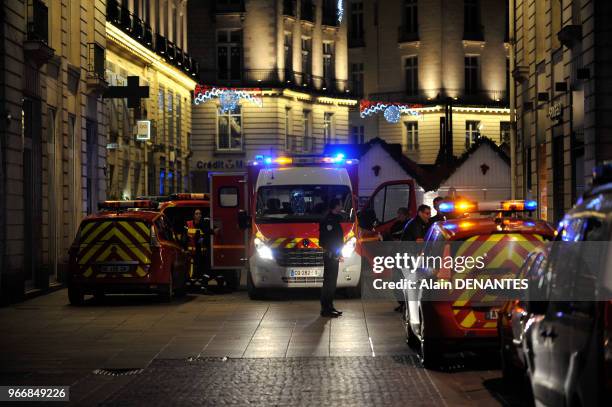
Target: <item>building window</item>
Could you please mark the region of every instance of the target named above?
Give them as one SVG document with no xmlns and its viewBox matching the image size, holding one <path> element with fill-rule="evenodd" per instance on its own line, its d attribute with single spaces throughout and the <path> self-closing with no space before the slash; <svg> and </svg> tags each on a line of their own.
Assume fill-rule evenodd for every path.
<svg viewBox="0 0 612 407">
<path fill-rule="evenodd" d="M 242 34 L 241 30 L 217 30 L 217 75 L 219 80 L 241 80 L 242 51 Z"/>
<path fill-rule="evenodd" d="M 301 69 L 303 74 L 310 75 L 312 67 L 311 60 L 312 41 L 311 38 L 302 37 L 301 42 L 302 61 L 302 65 Z"/>
<path fill-rule="evenodd" d="M 404 0 L 403 19 L 403 24 L 402 29 L 403 33 L 408 34 L 418 34 L 418 15 L 417 0 Z"/>
<path fill-rule="evenodd" d="M 159 180 L 159 194 L 161 195 L 165 195 L 165 186 L 166 170 L 165 166 L 166 164 L 165 159 L 164 157 L 160 157 L 160 161 Z"/>
<path fill-rule="evenodd" d="M 465 93 L 469 95 L 470 94 L 474 94 L 478 92 L 480 87 L 479 78 L 479 56 L 465 56 Z"/>
<path fill-rule="evenodd" d="M 303 129 L 304 131 L 302 148 L 303 152 L 312 152 L 314 148 L 314 142 L 312 134 L 312 112 L 309 110 L 304 110 L 303 115 L 303 120 L 304 124 Z"/>
<path fill-rule="evenodd" d="M 404 70 L 405 68 L 405 76 L 406 94 L 413 96 L 418 94 L 418 59 L 416 56 L 412 56 L 405 59 Z"/>
<path fill-rule="evenodd" d="M 166 141 L 167 139 L 168 144 L 172 144 L 175 142 L 174 135 L 174 126 L 175 124 L 173 110 L 174 95 L 172 91 L 168 89 L 167 96 L 167 103 L 168 127 L 167 132 L 168 130 Z"/>
<path fill-rule="evenodd" d="M 176 141 L 175 146 L 178 150 L 182 148 L 182 128 L 181 124 L 182 114 L 182 105 L 180 97 L 178 97 L 177 100 L 177 108 L 175 117 L 176 121 Z"/>
<path fill-rule="evenodd" d="M 363 144 L 365 140 L 365 135 L 364 126 L 352 126 L 351 129 L 351 143 L 354 144 Z"/>
<path fill-rule="evenodd" d="M 323 130 L 324 140 L 324 144 L 329 144 L 333 143 L 334 134 L 333 133 L 333 113 L 326 112 L 324 113 Z"/>
<path fill-rule="evenodd" d="M 293 66 L 293 53 L 292 44 L 293 38 L 291 32 L 285 32 L 284 37 L 284 52 L 285 68 L 288 72 L 292 70 Z M 286 79 L 289 80 L 289 78 Z"/>
<path fill-rule="evenodd" d="M 511 129 L 510 122 L 500 122 L 500 144 L 510 144 L 510 135 Z"/>
<path fill-rule="evenodd" d="M 333 88 L 334 73 L 333 58 L 334 48 L 334 44 L 331 42 L 323 42 L 323 70 L 324 86 L 324 90 Z"/>
<path fill-rule="evenodd" d="M 351 63 L 351 76 L 352 86 L 351 90 L 352 90 L 354 94 L 360 96 L 364 94 L 364 63 Z"/>
<path fill-rule="evenodd" d="M 477 141 L 480 136 L 480 121 L 466 121 L 465 144 L 466 149 L 470 147 L 473 143 Z"/>
<path fill-rule="evenodd" d="M 217 150 L 222 151 L 241 151 L 243 146 L 241 106 L 237 106 L 233 111 L 222 112 L 218 110 L 218 127 Z"/>
<path fill-rule="evenodd" d="M 478 0 L 464 0 L 464 39 L 469 40 L 481 41 L 484 39 L 480 19 L 480 4 Z"/>
<path fill-rule="evenodd" d="M 291 108 L 286 108 L 285 111 L 285 151 L 296 151 L 296 145 L 295 138 L 292 134 L 291 117 Z"/>
<path fill-rule="evenodd" d="M 408 151 L 415 151 L 419 149 L 418 134 L 418 123 L 414 121 L 409 121 L 404 123 L 406 130 L 406 147 Z"/>
<path fill-rule="evenodd" d="M 363 9 L 363 2 L 361 1 L 350 3 L 349 37 L 349 44 L 356 46 L 363 46 L 364 32 Z"/>
</svg>

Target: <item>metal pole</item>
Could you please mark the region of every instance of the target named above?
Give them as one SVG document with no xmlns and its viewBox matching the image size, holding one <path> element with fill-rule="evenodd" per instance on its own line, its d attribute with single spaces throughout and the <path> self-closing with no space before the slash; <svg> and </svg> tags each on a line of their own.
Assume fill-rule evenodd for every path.
<svg viewBox="0 0 612 407">
<path fill-rule="evenodd" d="M 510 109 L 510 157 L 511 163 L 510 167 L 511 171 L 510 177 L 511 187 L 511 198 L 515 200 L 517 196 L 516 187 L 516 174 L 517 158 L 516 154 L 517 142 L 517 130 L 516 107 L 516 83 L 511 76 L 509 80 L 510 84 L 510 93 L 509 97 Z M 509 42 L 510 46 L 509 67 L 509 76 L 514 71 L 516 62 L 515 59 L 515 37 L 515 6 L 516 0 L 508 0 L 509 14 Z"/>
</svg>

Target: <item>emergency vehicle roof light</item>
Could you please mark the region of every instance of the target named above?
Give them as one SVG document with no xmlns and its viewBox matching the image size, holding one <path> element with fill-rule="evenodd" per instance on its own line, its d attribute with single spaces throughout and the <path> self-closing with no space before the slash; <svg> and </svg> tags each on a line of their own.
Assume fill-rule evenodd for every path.
<svg viewBox="0 0 612 407">
<path fill-rule="evenodd" d="M 448 201 L 442 202 L 439 206 L 441 212 L 446 213 L 465 213 L 474 212 L 478 210 L 478 205 L 474 202 L 469 201 L 465 200 L 458 200 L 456 201 Z"/>
<path fill-rule="evenodd" d="M 267 156 L 259 155 L 255 156 L 255 161 L 250 161 L 249 164 L 256 166 L 262 164 L 268 166 L 277 165 L 281 166 L 294 164 L 299 165 L 326 164 L 341 164 L 354 165 L 359 163 L 359 160 L 355 159 L 346 159 L 345 153 L 338 153 L 333 156 L 324 157 L 316 156 L 299 156 L 293 157 L 281 156 L 276 158 Z"/>
<path fill-rule="evenodd" d="M 151 200 L 129 200 L 127 201 L 110 201 L 98 202 L 98 210 L 110 210 L 131 209 L 135 208 L 148 209 L 158 209 L 159 203 Z"/>
<path fill-rule="evenodd" d="M 537 202 L 534 200 L 511 200 L 507 201 L 502 201 L 500 209 L 504 211 L 533 211 L 537 209 Z"/>
<path fill-rule="evenodd" d="M 171 195 L 172 200 L 210 200 L 209 194 L 205 193 L 177 193 Z"/>
</svg>

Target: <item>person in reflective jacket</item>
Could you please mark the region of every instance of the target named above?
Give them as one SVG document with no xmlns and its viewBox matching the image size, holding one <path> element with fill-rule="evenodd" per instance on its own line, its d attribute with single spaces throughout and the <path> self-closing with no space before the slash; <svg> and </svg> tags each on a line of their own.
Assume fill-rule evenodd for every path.
<svg viewBox="0 0 612 407">
<path fill-rule="evenodd" d="M 342 249 L 344 242 L 344 237 L 340 222 L 342 219 L 342 205 L 339 199 L 331 199 L 329 206 L 329 211 L 319 224 L 319 244 L 324 250 L 324 267 L 323 284 L 321 292 L 321 316 L 328 317 L 337 317 L 343 314 L 334 308 L 333 301 L 336 289 L 338 275 L 339 263 L 343 261 L 342 254 Z"/>
</svg>

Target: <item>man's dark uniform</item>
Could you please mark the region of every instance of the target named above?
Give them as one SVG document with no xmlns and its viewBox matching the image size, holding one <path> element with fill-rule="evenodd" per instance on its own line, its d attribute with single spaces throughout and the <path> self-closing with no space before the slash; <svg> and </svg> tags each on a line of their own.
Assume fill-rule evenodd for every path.
<svg viewBox="0 0 612 407">
<path fill-rule="evenodd" d="M 333 301 L 336 289 L 339 265 L 339 259 L 343 245 L 343 232 L 340 223 L 342 216 L 334 214 L 330 212 L 321 222 L 319 226 L 319 244 L 324 250 L 324 268 L 323 285 L 321 293 L 321 307 L 324 312 L 334 310 Z"/>
<path fill-rule="evenodd" d="M 211 262 L 210 238 L 212 231 L 209 218 L 201 218 L 200 222 L 197 224 L 192 220 L 188 221 L 186 226 L 187 232 L 186 237 L 189 241 L 189 245 L 191 249 L 194 262 L 194 270 L 193 279 L 202 279 L 209 275 Z M 203 242 L 199 242 L 201 238 Z"/>
<path fill-rule="evenodd" d="M 439 221 L 445 221 L 446 219 L 446 217 L 439 212 L 437 212 L 436 215 L 431 217 L 430 220 L 430 224 L 432 224 Z"/>
<path fill-rule="evenodd" d="M 392 225 L 385 240 L 400 240 L 401 236 L 406 225 L 409 221 L 409 219 L 403 220 L 405 221 L 398 220 Z"/>
<path fill-rule="evenodd" d="M 430 224 L 423 221 L 420 216 L 417 215 L 411 220 L 407 223 L 401 236 L 401 241 L 415 241 L 418 239 L 424 239 Z"/>
</svg>

